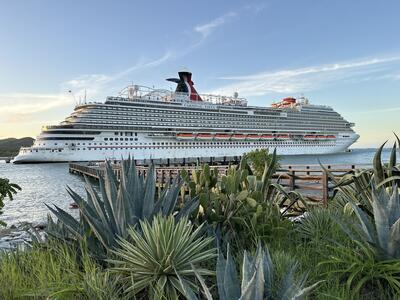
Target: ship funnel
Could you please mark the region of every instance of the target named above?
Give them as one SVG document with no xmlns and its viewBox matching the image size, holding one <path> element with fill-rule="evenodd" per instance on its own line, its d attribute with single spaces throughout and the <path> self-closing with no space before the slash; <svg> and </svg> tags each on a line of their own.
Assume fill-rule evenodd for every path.
<svg viewBox="0 0 400 300">
<path fill-rule="evenodd" d="M 180 71 L 179 73 L 178 71 L 179 78 L 168 78 L 167 81 L 169 81 L 177 83 L 177 86 L 175 92 L 178 93 L 187 93 L 189 96 L 190 100 L 197 101 L 202 101 L 201 97 L 199 95 L 194 87 L 194 84 L 192 80 L 192 73 L 188 71 Z"/>
</svg>

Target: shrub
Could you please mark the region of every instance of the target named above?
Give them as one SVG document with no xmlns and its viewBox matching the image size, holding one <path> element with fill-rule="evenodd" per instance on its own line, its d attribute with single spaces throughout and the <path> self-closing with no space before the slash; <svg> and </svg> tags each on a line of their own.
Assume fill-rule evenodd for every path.
<svg viewBox="0 0 400 300">
<path fill-rule="evenodd" d="M 156 194 L 156 182 L 154 166 L 151 166 L 147 173 L 147 177 L 138 175 L 134 161 L 129 159 L 122 162 L 120 181 L 116 177 L 109 162 L 106 162 L 105 177 L 99 176 L 101 198 L 87 178 L 86 181 L 87 201 L 68 187 L 68 191 L 80 210 L 80 221 L 76 220 L 68 213 L 56 206 L 50 209 L 62 224 L 57 225 L 51 221 L 48 232 L 52 236 L 65 240 L 85 241 L 90 251 L 101 258 L 105 258 L 105 252 L 118 246 L 117 237 L 127 237 L 129 227 L 135 227 L 140 230 L 139 226 L 140 220 L 151 220 L 157 213 L 165 216 L 173 214 L 178 219 L 183 216 L 187 216 L 198 207 L 198 197 L 183 202 L 178 210 L 178 199 L 181 183 L 177 178 L 170 187 L 164 189 L 158 198 Z"/>
<path fill-rule="evenodd" d="M 133 297 L 144 290 L 150 299 L 177 299 L 179 294 L 184 294 L 188 289 L 193 294 L 197 292 L 195 274 L 204 275 L 214 275 L 211 271 L 199 267 L 204 263 L 215 257 L 215 250 L 209 246 L 213 239 L 200 237 L 202 227 L 197 228 L 193 233 L 193 226 L 189 224 L 186 218 L 177 221 L 171 216 L 165 218 L 158 215 L 151 224 L 147 221 L 141 221 L 142 234 L 132 228 L 128 230 L 130 240 L 119 239 L 119 249 L 114 251 L 116 258 L 108 261 L 113 265 L 112 271 L 120 276 L 120 281 L 129 297 Z"/>
<path fill-rule="evenodd" d="M 18 190 L 22 190 L 20 186 L 14 183 L 10 183 L 9 179 L 4 178 L 0 178 L 0 216 L 3 212 L 1 211 L 4 206 L 4 199 L 7 198 L 10 200 L 13 200 L 13 195 L 17 193 Z M 5 226 L 6 224 L 0 220 L 0 226 Z"/>
</svg>

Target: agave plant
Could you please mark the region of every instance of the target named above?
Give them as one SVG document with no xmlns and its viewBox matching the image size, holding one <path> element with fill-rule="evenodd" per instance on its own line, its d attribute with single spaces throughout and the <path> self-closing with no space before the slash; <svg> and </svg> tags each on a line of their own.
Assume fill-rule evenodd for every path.
<svg viewBox="0 0 400 300">
<path fill-rule="evenodd" d="M 118 275 L 126 293 L 133 298 L 142 291 L 146 291 L 149 299 L 178 299 L 181 294 L 189 293 L 193 295 L 197 293 L 196 274 L 200 276 L 212 275 L 215 273 L 199 266 L 215 257 L 215 249 L 210 247 L 213 238 L 205 238 L 200 236 L 201 226 L 194 231 L 186 218 L 176 221 L 172 216 L 166 217 L 159 215 L 153 219 L 152 225 L 147 221 L 140 221 L 143 234 L 133 229 L 128 229 L 130 240 L 118 239 L 119 249 L 114 251 L 116 259 L 108 261 L 114 266 L 110 269 Z"/>
<path fill-rule="evenodd" d="M 382 151 L 386 143 L 382 144 L 380 148 L 376 152 L 374 156 L 371 168 L 356 170 L 340 177 L 335 176 L 327 170 L 325 169 L 329 176 L 335 184 L 336 196 L 345 199 L 346 201 L 355 203 L 366 211 L 372 216 L 372 208 L 371 204 L 373 200 L 371 185 L 373 182 L 377 188 L 378 187 L 382 186 L 386 188 L 391 188 L 393 181 L 400 185 L 400 169 L 396 161 L 396 152 L 399 150 L 395 141 L 391 151 L 389 161 L 387 164 L 382 163 Z M 396 134 L 395 136 L 400 147 L 400 140 Z M 348 209 L 350 204 L 345 208 Z"/>
<path fill-rule="evenodd" d="M 267 248 L 262 248 L 260 243 L 253 258 L 247 251 L 244 252 L 242 266 L 241 281 L 238 276 L 235 262 L 228 247 L 226 260 L 220 252 L 217 263 L 217 281 L 218 295 L 220 300 L 234 300 L 238 299 L 245 300 L 252 300 L 275 299 L 277 300 L 302 299 L 320 283 L 320 281 L 306 288 L 307 274 L 302 275 L 296 279 L 295 273 L 297 268 L 296 264 L 289 265 L 280 281 L 277 278 L 275 268 Z M 212 299 L 210 291 L 202 284 L 203 290 L 208 300 Z M 185 295 L 190 299 L 195 299 L 189 294 Z M 199 282 L 204 282 L 199 274 Z"/>
<path fill-rule="evenodd" d="M 96 249 L 98 243 L 106 249 L 111 249 L 118 246 L 117 239 L 127 237 L 129 228 L 138 227 L 140 220 L 151 220 L 155 215 L 160 214 L 164 216 L 174 214 L 176 219 L 189 215 L 198 207 L 198 197 L 196 197 L 183 202 L 179 210 L 177 205 L 181 182 L 178 178 L 157 197 L 156 192 L 156 182 L 154 166 L 150 166 L 146 178 L 138 173 L 133 160 L 129 159 L 121 162 L 121 174 L 119 182 L 110 163 L 106 162 L 104 179 L 99 173 L 99 185 L 100 195 L 86 177 L 87 201 L 68 187 L 67 189 L 73 200 L 78 206 L 81 220 L 77 220 L 55 204 L 55 208 L 48 207 L 69 232 L 69 238 L 88 241 Z M 49 233 L 57 237 L 64 236 L 60 226 L 51 226 Z"/>
<path fill-rule="evenodd" d="M 399 193 L 396 183 L 391 192 L 386 190 L 383 188 L 377 188 L 372 184 L 372 201 L 371 203 L 373 216 L 372 218 L 352 201 L 350 203 L 358 219 L 358 224 L 354 227 L 356 234 L 349 230 L 343 228 L 350 238 L 358 241 L 371 248 L 373 251 L 377 260 L 400 259 L 400 210 Z"/>
</svg>

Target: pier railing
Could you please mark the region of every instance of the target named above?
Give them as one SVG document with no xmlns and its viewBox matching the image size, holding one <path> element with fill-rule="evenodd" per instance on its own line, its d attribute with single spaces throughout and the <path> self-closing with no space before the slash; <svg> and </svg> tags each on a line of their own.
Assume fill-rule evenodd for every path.
<svg viewBox="0 0 400 300">
<path fill-rule="evenodd" d="M 352 165 L 348 166 L 344 165 L 324 165 L 325 170 L 318 165 L 287 165 L 282 167 L 274 174 L 273 178 L 282 185 L 289 191 L 298 191 L 310 200 L 321 203 L 323 205 L 327 205 L 329 198 L 333 195 L 334 185 L 328 173 L 336 177 L 340 177 L 348 173 L 354 172 L 356 168 L 361 168 L 361 166 Z M 184 168 L 191 177 L 192 170 L 196 170 L 200 167 L 193 165 L 178 165 L 176 166 L 156 166 L 156 180 L 159 186 L 163 186 L 172 182 L 180 173 Z M 76 174 L 85 175 L 94 179 L 98 179 L 99 174 L 104 175 L 105 168 L 103 163 L 92 165 L 85 163 L 69 163 L 69 171 Z M 209 168 L 213 169 L 217 169 L 219 176 L 227 175 L 230 165 L 216 165 Z M 117 178 L 119 179 L 121 175 L 121 168 L 119 164 L 113 164 L 112 167 Z M 136 166 L 138 173 L 145 176 L 148 171 L 148 166 Z"/>
</svg>

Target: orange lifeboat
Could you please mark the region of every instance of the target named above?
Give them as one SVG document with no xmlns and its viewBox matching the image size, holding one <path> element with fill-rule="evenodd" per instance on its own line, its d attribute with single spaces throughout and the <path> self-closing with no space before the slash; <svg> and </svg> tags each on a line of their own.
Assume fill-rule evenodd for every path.
<svg viewBox="0 0 400 300">
<path fill-rule="evenodd" d="M 261 137 L 257 134 L 250 134 L 246 137 L 250 140 L 259 140 L 260 138 Z"/>
<path fill-rule="evenodd" d="M 327 137 L 324 135 L 317 135 L 316 138 L 319 139 L 324 139 Z"/>
<path fill-rule="evenodd" d="M 176 136 L 177 139 L 180 140 L 190 140 L 194 139 L 195 135 L 190 133 L 178 133 Z"/>
<path fill-rule="evenodd" d="M 235 134 L 233 135 L 232 136 L 232 140 L 242 140 L 246 139 L 246 135 L 242 134 Z"/>
<path fill-rule="evenodd" d="M 316 135 L 304 135 L 304 139 L 308 139 L 309 140 L 317 138 L 316 137 Z"/>
<path fill-rule="evenodd" d="M 226 140 L 230 138 L 230 135 L 228 134 L 216 134 L 215 137 L 216 140 Z"/>
<path fill-rule="evenodd" d="M 201 140 L 209 140 L 213 138 L 213 135 L 208 133 L 199 133 L 196 137 L 196 139 Z"/>
<path fill-rule="evenodd" d="M 326 138 L 329 139 L 336 139 L 336 136 L 334 135 L 327 135 Z"/>
<path fill-rule="evenodd" d="M 269 140 L 274 139 L 274 136 L 270 134 L 265 134 L 261 136 L 261 139 L 265 140 Z"/>
<path fill-rule="evenodd" d="M 279 134 L 278 133 L 277 138 L 282 139 L 289 139 L 290 138 L 289 134 Z"/>
</svg>

